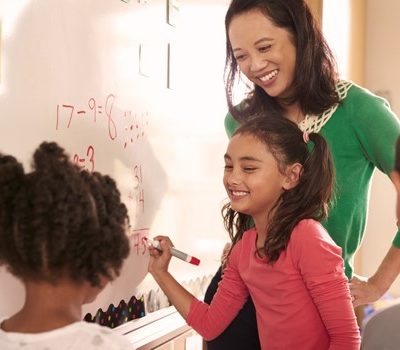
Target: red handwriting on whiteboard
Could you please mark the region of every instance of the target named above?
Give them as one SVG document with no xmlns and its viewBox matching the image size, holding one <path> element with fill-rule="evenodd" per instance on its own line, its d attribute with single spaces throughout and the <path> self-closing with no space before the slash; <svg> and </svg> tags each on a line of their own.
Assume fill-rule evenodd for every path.
<svg viewBox="0 0 400 350">
<path fill-rule="evenodd" d="M 139 189 L 136 199 L 137 203 L 142 210 L 142 213 L 144 213 L 145 206 L 144 195 L 143 183 L 142 166 L 140 165 L 135 165 L 133 170 L 135 179 L 137 181 L 138 185 L 138 191 Z"/>
<path fill-rule="evenodd" d="M 108 135 L 111 140 L 114 140 L 117 136 L 117 130 L 113 115 L 113 110 L 115 95 L 110 94 L 106 97 L 104 105 L 98 103 L 93 97 L 88 100 L 88 106 L 90 111 L 88 111 L 84 108 L 78 108 L 77 106 L 70 104 L 58 104 L 56 110 L 56 130 L 58 130 L 64 126 L 67 128 L 71 128 L 70 127 L 74 118 L 81 118 L 91 114 L 93 118 L 93 122 L 97 123 L 97 119 L 104 116 L 107 120 L 108 130 Z"/>
<path fill-rule="evenodd" d="M 148 112 L 140 113 L 132 113 L 131 111 L 127 111 L 124 113 L 125 131 L 125 137 L 124 148 L 127 148 L 128 144 L 131 144 L 137 141 L 143 140 L 146 135 L 146 130 L 149 124 L 148 117 Z"/>
<path fill-rule="evenodd" d="M 149 229 L 147 228 L 144 228 L 140 229 L 130 229 L 129 233 L 129 237 L 131 242 L 131 252 L 139 256 L 145 254 L 147 249 L 146 238 L 148 238 L 149 233 Z"/>
<path fill-rule="evenodd" d="M 128 196 L 128 198 L 134 201 L 138 210 L 136 210 L 136 215 L 140 214 L 139 213 L 143 214 L 145 211 L 145 201 L 143 183 L 142 165 L 134 165 L 132 171 L 133 169 L 133 188 L 129 191 Z"/>
<path fill-rule="evenodd" d="M 94 155 L 95 157 L 94 147 L 90 145 L 89 145 L 86 152 L 86 155 L 82 156 L 77 153 L 75 153 L 73 157 L 73 161 L 82 169 L 85 169 L 91 172 L 93 172 L 95 168 L 95 160 Z"/>
</svg>

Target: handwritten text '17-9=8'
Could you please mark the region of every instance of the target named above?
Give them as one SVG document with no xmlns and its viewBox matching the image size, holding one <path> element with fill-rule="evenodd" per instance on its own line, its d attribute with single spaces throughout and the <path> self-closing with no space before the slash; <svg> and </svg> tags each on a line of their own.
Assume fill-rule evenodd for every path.
<svg viewBox="0 0 400 350">
<path fill-rule="evenodd" d="M 118 111 L 115 113 L 115 102 L 116 98 L 114 94 L 108 94 L 103 104 L 98 103 L 96 99 L 92 97 L 88 100 L 86 109 L 72 104 L 58 104 L 56 110 L 56 130 L 60 130 L 63 126 L 68 129 L 72 126 L 74 118 L 84 118 L 90 115 L 92 122 L 96 123 L 98 120 L 102 120 L 104 115 L 107 121 L 108 138 L 114 141 L 118 136 L 117 124 L 124 124 L 123 130 L 125 131 L 125 141 L 122 146 L 126 149 L 128 145 L 145 138 L 146 134 L 146 130 L 149 123 L 149 117 L 148 112 L 143 112 L 139 114 L 130 110 L 119 111 L 121 112 L 120 118 L 118 118 Z"/>
</svg>

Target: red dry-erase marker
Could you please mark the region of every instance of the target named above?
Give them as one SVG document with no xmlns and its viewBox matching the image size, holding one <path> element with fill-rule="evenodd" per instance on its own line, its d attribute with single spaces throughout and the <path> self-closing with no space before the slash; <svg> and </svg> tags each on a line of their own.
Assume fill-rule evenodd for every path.
<svg viewBox="0 0 400 350">
<path fill-rule="evenodd" d="M 200 261 L 200 260 L 176 249 L 173 247 L 171 247 L 171 255 L 189 263 L 196 265 L 199 265 Z M 147 239 L 145 236 L 145 238 L 149 245 L 161 251 L 161 249 L 160 242 L 157 240 L 153 240 Z"/>
</svg>

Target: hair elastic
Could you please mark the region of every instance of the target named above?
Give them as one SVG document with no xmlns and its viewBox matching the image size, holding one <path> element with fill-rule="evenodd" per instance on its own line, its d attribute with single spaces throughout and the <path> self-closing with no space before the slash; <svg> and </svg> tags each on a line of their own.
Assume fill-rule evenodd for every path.
<svg viewBox="0 0 400 350">
<path fill-rule="evenodd" d="M 303 133 L 303 139 L 305 143 L 308 143 L 310 140 L 309 135 L 306 131 L 304 132 Z"/>
</svg>

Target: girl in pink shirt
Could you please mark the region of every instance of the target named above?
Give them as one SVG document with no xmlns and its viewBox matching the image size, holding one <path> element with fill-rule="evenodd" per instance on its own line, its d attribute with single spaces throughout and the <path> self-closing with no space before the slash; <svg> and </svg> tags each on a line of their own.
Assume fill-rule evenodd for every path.
<svg viewBox="0 0 400 350">
<path fill-rule="evenodd" d="M 262 116 L 254 118 L 240 127 L 231 138 L 225 156 L 224 184 L 230 201 L 223 207 L 224 221 L 233 243 L 218 290 L 210 305 L 201 302 L 185 290 L 168 272 L 171 242 L 168 237 L 158 236 L 162 250 L 150 249 L 149 271 L 172 303 L 190 325 L 206 339 L 213 339 L 223 332 L 240 310 L 250 294 L 255 304 L 261 349 L 334 350 L 359 349 L 360 339 L 341 256 L 341 248 L 334 243 L 319 221 L 327 216 L 334 180 L 332 160 L 324 139 L 316 133 L 303 134 L 295 124 L 284 118 L 266 118 Z M 252 220 L 255 227 L 248 229 Z"/>
</svg>

